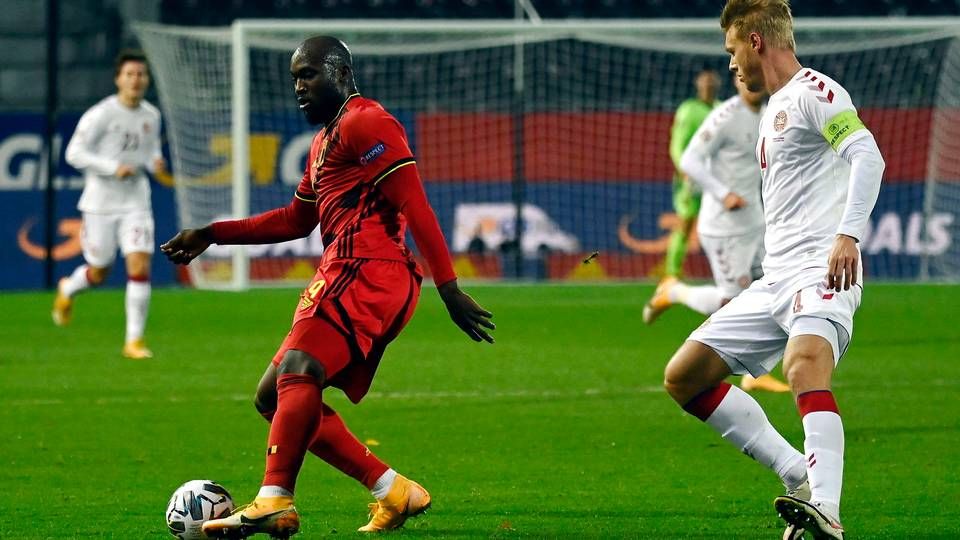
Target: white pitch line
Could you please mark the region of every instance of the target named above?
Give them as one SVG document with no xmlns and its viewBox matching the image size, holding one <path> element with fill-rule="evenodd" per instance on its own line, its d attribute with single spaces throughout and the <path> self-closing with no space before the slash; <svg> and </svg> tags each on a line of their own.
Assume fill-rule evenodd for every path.
<svg viewBox="0 0 960 540">
<path fill-rule="evenodd" d="M 641 387 L 604 389 L 598 388 L 590 388 L 579 390 L 540 390 L 522 389 L 495 391 L 470 390 L 466 391 L 426 391 L 420 392 L 384 391 L 373 391 L 367 394 L 368 399 L 382 399 L 402 401 L 411 400 L 470 400 L 474 399 L 497 400 L 523 398 L 546 399 L 560 399 L 564 398 L 616 396 L 659 393 L 664 391 L 660 385 Z M 171 403 L 220 402 L 253 402 L 253 392 L 249 394 L 236 394 L 193 396 L 169 396 L 158 400 L 144 397 L 102 397 L 89 401 L 42 398 L 34 399 L 16 399 L 6 402 L 6 406 L 53 406 L 83 403 L 98 405 L 122 405 L 163 402 Z"/>
</svg>

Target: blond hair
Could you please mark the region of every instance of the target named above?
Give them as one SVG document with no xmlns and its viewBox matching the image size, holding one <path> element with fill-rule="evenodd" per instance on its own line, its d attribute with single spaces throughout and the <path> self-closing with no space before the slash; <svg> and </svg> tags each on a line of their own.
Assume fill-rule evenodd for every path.
<svg viewBox="0 0 960 540">
<path fill-rule="evenodd" d="M 721 28 L 726 32 L 730 27 L 735 28 L 737 39 L 745 39 L 752 31 L 760 34 L 770 47 L 796 49 L 793 31 L 793 22 L 789 0 L 728 0 L 721 14 L 720 22 Z"/>
</svg>

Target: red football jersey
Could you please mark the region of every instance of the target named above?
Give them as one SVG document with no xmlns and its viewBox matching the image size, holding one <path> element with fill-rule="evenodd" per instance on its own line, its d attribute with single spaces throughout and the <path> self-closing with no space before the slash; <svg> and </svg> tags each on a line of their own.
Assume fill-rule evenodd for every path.
<svg viewBox="0 0 960 540">
<path fill-rule="evenodd" d="M 307 167 L 295 196 L 304 201 L 316 204 L 324 247 L 323 261 L 341 258 L 364 258 L 411 261 L 413 257 L 403 241 L 407 221 L 384 197 L 376 187 L 377 183 L 395 170 L 415 162 L 402 125 L 377 102 L 354 93 L 344 104 L 338 115 L 315 136 L 308 156 Z"/>
</svg>

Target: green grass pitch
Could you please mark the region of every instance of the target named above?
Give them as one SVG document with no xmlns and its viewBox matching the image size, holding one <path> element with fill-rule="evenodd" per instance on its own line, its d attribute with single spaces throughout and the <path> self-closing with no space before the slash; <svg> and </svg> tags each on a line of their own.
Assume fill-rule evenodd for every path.
<svg viewBox="0 0 960 540">
<path fill-rule="evenodd" d="M 640 324 L 640 306 L 652 289 L 642 285 L 473 287 L 467 289 L 496 315 L 496 345 L 469 342 L 448 320 L 434 289 L 425 288 L 416 317 L 387 354 L 370 396 L 356 407 L 333 389 L 325 394 L 358 436 L 400 472 L 423 483 L 434 496 L 434 509 L 393 536 L 432 538 L 780 538 L 782 527 L 771 502 L 782 490 L 774 475 L 728 446 L 712 430 L 679 410 L 660 388 L 663 365 L 701 317 L 680 307 L 668 313 L 651 329 Z M 298 290 L 264 290 L 238 294 L 166 289 L 155 291 L 147 339 L 158 357 L 151 361 L 128 361 L 119 356 L 123 332 L 122 290 L 100 291 L 78 297 L 73 326 L 55 329 L 49 321 L 51 293 L 3 293 L 0 307 L 0 538 L 15 540 L 42 538 L 167 538 L 163 514 L 170 493 L 185 480 L 210 477 L 224 483 L 239 504 L 252 499 L 261 481 L 267 425 L 251 407 L 255 384 L 288 328 Z M 853 342 L 836 375 L 836 390 L 847 434 L 843 516 L 850 538 L 960 538 L 960 511 L 954 498 L 960 490 L 960 286 L 869 284 L 857 320 Z M 303 538 L 356 537 L 371 496 L 355 483 L 309 455 L 297 487 Z M 783 395 L 757 395 L 772 421 L 793 444 L 802 445 L 802 427 L 790 397 Z"/>
</svg>

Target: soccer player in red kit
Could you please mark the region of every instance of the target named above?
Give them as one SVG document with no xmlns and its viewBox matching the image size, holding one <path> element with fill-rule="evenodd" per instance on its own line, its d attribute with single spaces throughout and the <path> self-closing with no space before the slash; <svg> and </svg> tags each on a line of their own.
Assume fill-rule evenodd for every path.
<svg viewBox="0 0 960 540">
<path fill-rule="evenodd" d="M 354 404 L 365 396 L 387 344 L 396 337 L 412 316 L 420 291 L 421 271 L 403 241 L 408 224 L 453 321 L 475 341 L 494 342 L 485 329 L 493 329 L 491 315 L 459 288 L 443 235 L 427 199 L 401 124 L 375 101 L 360 96 L 354 83 L 351 54 L 344 43 L 330 36 L 315 36 L 301 43 L 292 56 L 290 67 L 299 108 L 311 124 L 324 126 L 312 143 L 304 176 L 289 205 L 247 219 L 217 222 L 200 229 L 185 229 L 160 248 L 173 263 L 187 264 L 212 244 L 264 244 L 305 237 L 319 224 L 325 249 L 316 275 L 300 296 L 290 331 L 260 381 L 255 401 L 258 411 L 271 422 L 264 479 L 255 501 L 226 518 L 204 522 L 203 533 L 214 538 L 241 538 L 260 532 L 283 538 L 299 531 L 299 518 L 293 499 L 296 478 L 308 450 L 369 488 L 378 502 L 371 504 L 371 520 L 358 530 L 372 532 L 400 527 L 408 517 L 424 512 L 430 505 L 430 495 L 422 486 L 396 473 L 358 441 L 335 412 L 321 400 L 324 387 L 340 387 Z"/>
</svg>

